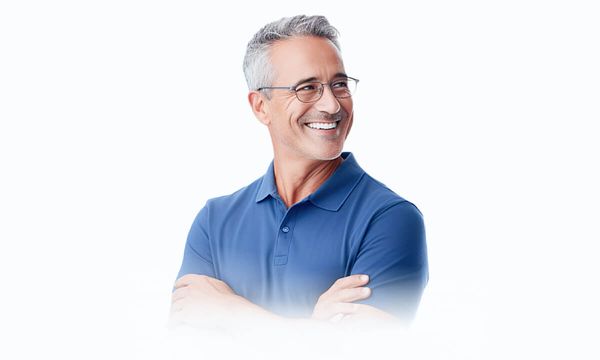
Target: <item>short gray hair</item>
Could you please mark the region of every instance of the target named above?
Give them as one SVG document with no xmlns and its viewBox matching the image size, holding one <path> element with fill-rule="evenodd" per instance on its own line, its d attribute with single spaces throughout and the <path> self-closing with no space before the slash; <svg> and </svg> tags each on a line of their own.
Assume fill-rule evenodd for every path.
<svg viewBox="0 0 600 360">
<path fill-rule="evenodd" d="M 261 87 L 267 86 L 271 86 L 275 76 L 269 56 L 269 52 L 270 48 L 275 42 L 297 36 L 314 36 L 329 39 L 339 51 L 340 47 L 338 40 L 338 31 L 328 21 L 324 16 L 313 16 L 299 15 L 297 16 L 284 18 L 266 25 L 258 31 L 248 43 L 243 65 L 243 69 L 249 90 L 255 90 Z"/>
</svg>

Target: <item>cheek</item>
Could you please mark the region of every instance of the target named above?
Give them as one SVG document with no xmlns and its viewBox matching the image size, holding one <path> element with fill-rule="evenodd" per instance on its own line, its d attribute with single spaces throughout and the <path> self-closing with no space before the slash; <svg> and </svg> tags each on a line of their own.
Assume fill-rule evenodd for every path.
<svg viewBox="0 0 600 360">
<path fill-rule="evenodd" d="M 351 116 L 352 116 L 353 112 L 353 103 L 352 98 L 346 98 L 348 99 L 343 99 L 345 100 L 341 105 L 347 113 Z"/>
<path fill-rule="evenodd" d="M 353 122 L 353 116 L 350 116 L 349 118 L 348 125 L 346 131 L 345 139 L 346 138 L 347 138 L 350 132 Z"/>
<path fill-rule="evenodd" d="M 352 125 L 353 119 L 353 107 L 351 102 L 348 104 L 342 104 L 343 108 L 348 115 L 348 117 L 349 129 Z"/>
<path fill-rule="evenodd" d="M 302 127 L 301 120 L 304 115 L 310 112 L 310 106 L 295 105 L 295 106 L 290 107 L 287 114 L 287 119 L 290 125 L 294 128 L 298 128 Z"/>
<path fill-rule="evenodd" d="M 300 116 L 304 112 L 302 104 L 298 104 L 297 101 L 293 101 L 293 99 L 287 99 L 283 101 L 274 109 L 276 113 L 277 119 L 282 119 L 288 122 L 297 121 Z"/>
</svg>

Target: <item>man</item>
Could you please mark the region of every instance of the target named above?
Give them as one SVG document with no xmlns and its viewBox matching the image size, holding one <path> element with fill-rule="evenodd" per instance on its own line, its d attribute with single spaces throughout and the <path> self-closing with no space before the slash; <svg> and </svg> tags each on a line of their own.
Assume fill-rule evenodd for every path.
<svg viewBox="0 0 600 360">
<path fill-rule="evenodd" d="M 353 122 L 352 95 L 358 81 L 346 74 L 335 30 L 323 16 L 294 16 L 265 25 L 249 42 L 244 62 L 244 70 L 249 88 L 248 100 L 255 117 L 269 129 L 275 156 L 265 175 L 233 194 L 209 200 L 193 222 L 187 241 L 183 261 L 173 293 L 172 313 L 179 321 L 195 323 L 219 319 L 223 313 L 252 314 L 265 319 L 296 318 L 343 321 L 354 318 L 392 318 L 409 321 L 415 312 L 428 279 L 428 270 L 423 220 L 418 209 L 364 172 L 350 152 L 341 152 Z"/>
</svg>

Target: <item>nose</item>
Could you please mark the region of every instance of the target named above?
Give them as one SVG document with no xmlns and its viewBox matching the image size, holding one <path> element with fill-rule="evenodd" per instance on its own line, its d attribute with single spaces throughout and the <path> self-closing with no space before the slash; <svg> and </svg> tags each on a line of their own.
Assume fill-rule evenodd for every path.
<svg viewBox="0 0 600 360">
<path fill-rule="evenodd" d="M 339 112 L 341 106 L 338 99 L 334 95 L 331 89 L 328 85 L 323 85 L 323 93 L 320 99 L 316 102 L 315 106 L 318 110 L 332 114 Z"/>
</svg>

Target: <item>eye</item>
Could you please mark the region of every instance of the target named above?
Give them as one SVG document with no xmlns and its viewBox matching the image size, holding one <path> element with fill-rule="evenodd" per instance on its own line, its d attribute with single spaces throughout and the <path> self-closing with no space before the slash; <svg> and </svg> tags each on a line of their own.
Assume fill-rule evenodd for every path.
<svg viewBox="0 0 600 360">
<path fill-rule="evenodd" d="M 346 79 L 342 79 L 344 80 L 336 80 L 331 83 L 331 87 L 334 88 L 348 88 L 348 80 Z"/>
<path fill-rule="evenodd" d="M 320 84 L 316 83 L 305 83 L 307 84 L 302 84 L 297 87 L 296 90 L 298 92 L 304 92 L 315 91 L 319 89 Z"/>
</svg>

